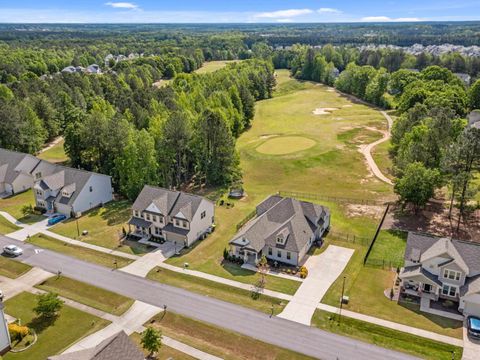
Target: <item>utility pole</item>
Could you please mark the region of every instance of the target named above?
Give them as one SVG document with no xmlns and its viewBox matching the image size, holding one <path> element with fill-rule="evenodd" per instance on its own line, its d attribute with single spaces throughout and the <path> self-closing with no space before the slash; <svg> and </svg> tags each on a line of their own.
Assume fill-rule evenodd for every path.
<svg viewBox="0 0 480 360">
<path fill-rule="evenodd" d="M 342 289 L 342 293 L 340 301 L 340 305 L 339 318 L 339 326 L 341 323 L 341 313 L 343 305 L 343 301 L 344 295 L 345 284 L 346 276 L 344 276 L 343 279 Z"/>
<path fill-rule="evenodd" d="M 79 229 L 78 218 L 76 218 L 77 235 L 78 239 L 80 239 L 80 233 Z"/>
</svg>

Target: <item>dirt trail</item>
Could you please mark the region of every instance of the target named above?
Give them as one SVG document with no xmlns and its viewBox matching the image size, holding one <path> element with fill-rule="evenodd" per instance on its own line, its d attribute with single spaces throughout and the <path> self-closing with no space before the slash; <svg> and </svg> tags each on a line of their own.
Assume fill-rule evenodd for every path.
<svg viewBox="0 0 480 360">
<path fill-rule="evenodd" d="M 388 126 L 386 131 L 380 131 L 384 134 L 383 138 L 376 141 L 372 143 L 365 145 L 361 145 L 359 148 L 360 151 L 365 157 L 368 165 L 375 176 L 382 181 L 390 185 L 393 185 L 393 182 L 387 177 L 383 174 L 375 162 L 372 156 L 371 152 L 374 147 L 384 142 L 389 140 L 391 136 L 390 132 L 393 124 L 392 118 L 384 111 L 380 111 L 382 115 L 387 119 Z"/>
<path fill-rule="evenodd" d="M 62 141 L 63 139 L 63 137 L 62 136 L 58 136 L 50 142 L 43 148 L 40 150 L 39 150 L 38 154 L 40 154 L 52 148 Z"/>
</svg>

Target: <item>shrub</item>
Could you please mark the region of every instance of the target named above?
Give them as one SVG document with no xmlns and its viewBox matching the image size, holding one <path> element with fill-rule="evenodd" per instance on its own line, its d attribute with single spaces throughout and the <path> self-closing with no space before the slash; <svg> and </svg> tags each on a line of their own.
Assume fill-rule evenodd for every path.
<svg viewBox="0 0 480 360">
<path fill-rule="evenodd" d="M 8 324 L 8 330 L 10 334 L 11 339 L 14 341 L 21 341 L 24 337 L 28 335 L 30 331 L 28 327 L 19 325 L 14 323 L 10 323 L 12 324 Z"/>
<path fill-rule="evenodd" d="M 228 261 L 229 257 L 229 254 L 227 248 L 224 248 L 223 253 L 223 259 L 227 261 Z"/>
<path fill-rule="evenodd" d="M 308 276 L 308 271 L 306 267 L 304 266 L 303 265 L 300 269 L 300 277 L 304 279 L 305 278 Z"/>
</svg>

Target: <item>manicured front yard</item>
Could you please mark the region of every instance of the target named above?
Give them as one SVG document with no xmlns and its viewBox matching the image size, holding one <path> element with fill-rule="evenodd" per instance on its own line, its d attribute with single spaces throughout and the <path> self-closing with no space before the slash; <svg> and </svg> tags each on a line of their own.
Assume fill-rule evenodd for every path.
<svg viewBox="0 0 480 360">
<path fill-rule="evenodd" d="M 113 201 L 100 208 L 88 212 L 78 219 L 70 219 L 55 226 L 52 231 L 61 235 L 96 245 L 133 254 L 142 254 L 148 251 L 146 247 L 140 244 L 132 243 L 123 246 L 120 242 L 124 228 L 128 232 L 128 227 L 127 223 L 131 215 L 131 203 L 125 199 L 121 201 Z M 88 235 L 81 235 L 84 230 L 88 231 Z"/>
<path fill-rule="evenodd" d="M 426 359 L 437 360 L 451 360 L 453 351 L 456 353 L 454 359 L 460 360 L 462 357 L 462 348 L 411 335 L 410 334 L 389 329 L 384 327 L 342 316 L 340 323 L 337 315 L 326 312 L 317 309 L 312 319 L 312 325 L 327 331 L 351 337 L 390 349 L 403 352 Z"/>
<path fill-rule="evenodd" d="M 165 314 L 159 314 L 153 318 L 154 321 L 153 326 L 161 329 L 164 335 L 168 336 L 205 352 L 222 358 L 226 360 L 237 360 L 241 359 L 256 360 L 305 360 L 313 358 L 271 345 L 261 341 L 240 334 L 179 315 L 169 311 Z"/>
<path fill-rule="evenodd" d="M 0 199 L 0 210 L 8 213 L 14 217 L 18 220 L 23 223 L 29 224 L 37 222 L 45 218 L 40 215 L 30 215 L 24 216 L 22 209 L 24 206 L 29 205 L 33 207 L 35 206 L 35 201 L 33 192 L 30 188 L 30 190 L 20 193 L 5 199 Z"/>
<path fill-rule="evenodd" d="M 270 297 L 265 295 L 260 295 L 256 300 L 252 296 L 252 291 L 245 290 L 189 275 L 183 274 L 160 268 L 155 268 L 146 276 L 150 279 L 169 285 L 183 288 L 198 293 L 202 295 L 209 296 L 225 301 L 248 307 L 270 314 L 272 309 L 272 304 L 274 307 L 274 313 L 277 314 L 281 312 L 287 303 L 287 301 L 283 301 L 279 299 Z"/>
<path fill-rule="evenodd" d="M 172 360 L 170 359 L 179 360 L 193 360 L 196 359 L 186 354 L 168 346 L 163 343 L 159 351 L 156 355 L 156 360 Z M 141 335 L 137 333 L 131 333 L 130 337 L 137 345 L 144 352 L 145 356 L 149 355 L 149 351 L 143 350 L 141 343 Z"/>
<path fill-rule="evenodd" d="M 0 216 L 0 234 L 1 234 L 5 235 L 20 229 L 21 228 L 13 224 L 7 220 L 1 215 Z"/>
<path fill-rule="evenodd" d="M 42 234 L 38 234 L 27 240 L 28 242 L 41 247 L 75 257 L 81 260 L 87 261 L 111 268 L 115 268 L 115 260 L 117 263 L 117 268 L 124 267 L 133 261 L 131 260 L 113 255 L 100 252 L 90 249 L 66 243 L 52 238 Z"/>
<path fill-rule="evenodd" d="M 30 266 L 20 262 L 12 260 L 3 256 L 0 256 L 0 275 L 15 279 L 16 278 L 22 275 L 30 270 L 31 268 Z"/>
<path fill-rule="evenodd" d="M 5 302 L 5 312 L 10 315 L 21 320 L 22 324 L 34 329 L 38 337 L 37 343 L 27 350 L 19 353 L 7 353 L 4 357 L 5 360 L 22 360 L 45 359 L 50 356 L 61 352 L 80 339 L 107 326 L 109 322 L 65 305 L 63 307 L 56 318 L 49 320 L 45 320 L 37 317 L 33 310 L 36 305 L 36 300 L 35 295 L 28 293 L 22 293 Z"/>
<path fill-rule="evenodd" d="M 134 301 L 133 300 L 118 294 L 72 279 L 63 276 L 57 277 L 56 276 L 50 278 L 35 287 L 43 290 L 56 293 L 64 297 L 115 315 L 120 315 L 130 308 Z"/>
</svg>

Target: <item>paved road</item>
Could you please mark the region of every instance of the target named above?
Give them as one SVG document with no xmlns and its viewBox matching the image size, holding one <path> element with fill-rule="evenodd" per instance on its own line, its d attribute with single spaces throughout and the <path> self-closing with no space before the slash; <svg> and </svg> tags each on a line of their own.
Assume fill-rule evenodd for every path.
<svg viewBox="0 0 480 360">
<path fill-rule="evenodd" d="M 164 303 L 173 311 L 186 316 L 213 324 L 260 340 L 314 357 L 325 360 L 344 360 L 348 359 L 365 360 L 402 360 L 415 359 L 413 357 L 317 329 L 276 317 L 271 318 L 263 313 L 177 288 L 162 284 L 130 274 L 110 269 L 47 250 L 41 250 L 37 247 L 2 236 L 0 236 L 0 247 L 13 242 L 24 249 L 24 254 L 18 259 L 30 265 L 39 267 L 54 273 L 60 270 L 63 275 L 115 292 L 152 305 L 162 307 Z"/>
</svg>

